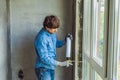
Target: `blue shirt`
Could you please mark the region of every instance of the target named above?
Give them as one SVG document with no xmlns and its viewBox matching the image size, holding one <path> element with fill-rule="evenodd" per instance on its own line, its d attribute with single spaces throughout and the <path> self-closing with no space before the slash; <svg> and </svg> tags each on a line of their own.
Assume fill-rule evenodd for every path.
<svg viewBox="0 0 120 80">
<path fill-rule="evenodd" d="M 53 71 L 58 64 L 58 61 L 56 59 L 56 46 L 58 48 L 63 46 L 65 42 L 61 40 L 57 40 L 56 35 L 57 34 L 51 34 L 47 31 L 45 30 L 47 29 L 42 28 L 38 34 L 36 38 L 34 43 L 36 52 L 37 55 L 35 68 L 43 67 L 49 69 L 53 69 Z"/>
</svg>

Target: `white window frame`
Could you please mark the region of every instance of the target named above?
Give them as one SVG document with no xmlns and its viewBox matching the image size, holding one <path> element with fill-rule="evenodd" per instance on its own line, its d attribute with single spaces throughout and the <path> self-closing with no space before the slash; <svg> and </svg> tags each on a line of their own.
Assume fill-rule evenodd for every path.
<svg viewBox="0 0 120 80">
<path fill-rule="evenodd" d="M 105 34 L 104 37 L 105 37 L 104 41 L 105 45 L 104 47 L 104 51 L 103 55 L 104 53 L 103 57 L 104 55 L 103 60 L 103 66 L 101 66 L 97 63 L 96 62 L 92 57 L 93 50 L 92 52 L 93 48 L 93 44 L 92 46 L 93 43 L 91 39 L 91 41 L 90 56 L 88 56 L 86 50 L 84 49 L 86 45 L 84 41 L 85 40 L 84 37 L 84 28 L 85 22 L 83 25 L 83 58 L 87 60 L 87 61 L 90 65 L 90 70 L 91 76 L 90 74 L 91 80 L 94 80 L 94 76 L 93 78 L 94 73 L 93 70 L 97 72 L 103 80 L 107 79 L 106 78 L 106 68 L 107 54 L 107 34 L 106 36 L 107 32 L 107 28 L 108 24 L 107 20 L 108 16 L 107 17 L 108 10 L 107 12 L 108 8 L 107 5 L 108 7 L 108 2 L 109 1 L 105 0 L 105 5 L 106 5 L 105 9 L 105 13 L 104 17 L 105 15 L 104 24 L 105 28 L 104 29 L 105 32 L 103 33 Z M 94 32 L 92 30 L 94 29 L 92 28 L 91 28 L 91 32 L 92 32 Z M 94 21 L 92 19 L 94 18 L 91 18 L 91 21 Z M 84 65 L 83 67 L 83 72 L 84 72 Z M 84 64 L 84 59 L 83 61 L 83 66 Z M 84 6 L 85 8 L 85 4 L 84 2 Z M 83 73 L 83 77 L 84 77 L 84 73 Z M 93 23 L 90 25 L 93 26 L 91 25 L 95 23 Z M 92 1 L 94 0 L 90 0 Z M 93 12 L 92 10 L 91 12 Z M 92 14 L 91 16 L 93 16 Z M 91 34 L 95 34 L 93 33 Z M 84 19 L 85 21 L 85 18 Z M 92 36 L 91 37 L 92 39 Z"/>
<path fill-rule="evenodd" d="M 119 33 L 120 34 L 119 30 L 120 32 L 120 22 L 119 24 L 120 20 L 120 4 L 119 6 L 120 2 L 119 0 L 113 0 L 115 1 L 111 0 L 110 3 L 110 7 L 111 7 L 109 11 L 110 15 L 109 13 L 110 20 L 109 18 L 109 35 L 108 50 L 109 48 L 108 53 L 109 53 L 108 56 L 108 67 L 109 65 L 108 70 L 107 76 L 108 74 L 108 80 L 118 80 L 117 70 L 118 72 L 117 68 L 116 70 L 118 62 L 118 58 L 117 54 L 119 49 L 118 40 L 119 42 L 118 37 Z"/>
<path fill-rule="evenodd" d="M 92 45 L 93 43 L 91 39 L 91 47 L 90 56 L 88 56 L 86 50 L 84 49 L 86 45 L 84 41 L 84 26 L 83 29 L 83 59 L 84 57 L 83 61 L 83 65 L 84 65 L 84 63 L 88 62 L 90 65 L 90 80 L 94 80 L 94 71 L 96 71 L 100 76 L 103 80 L 118 80 L 118 67 L 117 67 L 119 56 L 118 57 L 118 52 L 120 52 L 120 45 L 118 45 L 118 41 L 120 41 L 118 37 L 120 37 L 117 35 L 120 35 L 120 0 L 105 0 L 105 26 L 104 24 L 105 28 L 105 34 L 104 36 L 106 37 L 104 41 L 105 41 L 104 51 L 103 66 L 98 65 L 98 63 L 96 63 L 92 57 L 92 53 L 91 55 L 93 49 L 93 45 Z M 93 28 L 91 28 L 91 32 L 95 32 L 94 31 Z M 83 66 L 83 72 L 84 71 L 84 67 L 86 66 Z M 84 58 L 86 61 L 87 62 L 84 62 Z M 91 22 L 92 20 L 94 18 L 91 18 Z M 84 6 L 85 8 L 85 3 Z M 90 11 L 93 12 L 95 11 Z M 83 74 L 84 77 L 84 72 Z M 94 0 L 90 0 L 92 1 Z M 91 16 L 93 16 L 92 14 Z M 91 23 L 93 24 L 95 23 Z M 92 26 L 94 25 L 90 25 Z M 94 33 L 90 33 L 92 34 Z M 85 21 L 85 18 L 84 19 Z M 92 36 L 91 37 L 92 39 Z"/>
</svg>

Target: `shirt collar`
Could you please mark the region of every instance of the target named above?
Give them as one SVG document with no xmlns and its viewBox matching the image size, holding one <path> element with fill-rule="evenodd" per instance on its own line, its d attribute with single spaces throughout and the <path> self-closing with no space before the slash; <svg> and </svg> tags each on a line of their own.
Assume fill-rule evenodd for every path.
<svg viewBox="0 0 120 80">
<path fill-rule="evenodd" d="M 48 32 L 45 28 L 42 28 L 42 29 L 48 36 L 52 35 L 52 34 Z"/>
</svg>

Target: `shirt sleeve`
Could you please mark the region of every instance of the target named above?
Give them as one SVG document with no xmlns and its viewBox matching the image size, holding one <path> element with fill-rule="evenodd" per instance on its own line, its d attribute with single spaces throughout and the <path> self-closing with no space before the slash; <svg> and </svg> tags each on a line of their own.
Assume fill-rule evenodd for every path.
<svg viewBox="0 0 120 80">
<path fill-rule="evenodd" d="M 56 45 L 57 48 L 62 47 L 64 44 L 65 46 L 65 41 L 63 40 L 57 40 Z"/>
<path fill-rule="evenodd" d="M 49 56 L 47 48 L 47 43 L 45 39 L 42 39 L 38 41 L 36 45 L 36 49 L 38 53 L 38 55 L 40 58 L 41 62 L 47 65 L 51 65 L 54 66 L 52 65 L 57 66 L 58 65 L 58 61 L 53 58 Z"/>
</svg>

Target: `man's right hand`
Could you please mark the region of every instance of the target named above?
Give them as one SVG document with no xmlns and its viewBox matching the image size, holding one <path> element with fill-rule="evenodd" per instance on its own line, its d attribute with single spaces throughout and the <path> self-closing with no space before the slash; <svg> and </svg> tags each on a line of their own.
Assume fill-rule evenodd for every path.
<svg viewBox="0 0 120 80">
<path fill-rule="evenodd" d="M 58 65 L 62 67 L 67 66 L 65 67 L 70 67 L 68 66 L 73 65 L 71 61 L 69 60 L 65 60 L 67 61 L 59 62 L 58 61 Z"/>
</svg>

